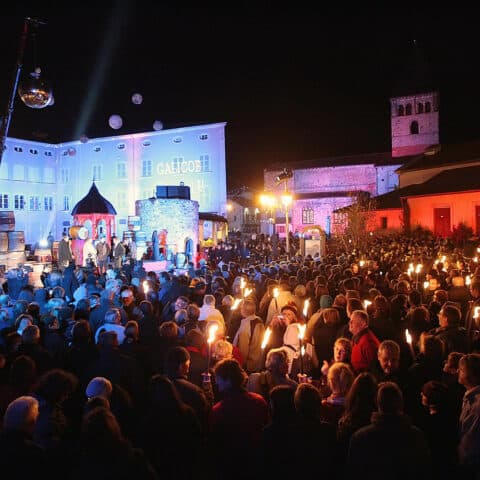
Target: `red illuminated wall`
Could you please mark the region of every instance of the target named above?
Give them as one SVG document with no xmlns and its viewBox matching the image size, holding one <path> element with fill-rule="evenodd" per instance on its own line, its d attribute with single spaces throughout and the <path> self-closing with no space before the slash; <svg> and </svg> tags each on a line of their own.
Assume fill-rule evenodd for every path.
<svg viewBox="0 0 480 480">
<path fill-rule="evenodd" d="M 403 212 L 401 208 L 396 209 L 375 210 L 374 217 L 370 225 L 374 228 L 370 228 L 374 231 L 382 230 L 391 231 L 398 231 L 403 230 Z M 384 227 L 384 218 L 386 218 L 386 230 Z"/>
<path fill-rule="evenodd" d="M 472 227 L 475 232 L 477 228 L 476 221 L 476 207 L 480 205 L 480 191 L 473 192 L 455 193 L 450 194 L 414 197 L 408 198 L 407 202 L 410 209 L 410 227 L 414 229 L 416 225 L 420 225 L 434 231 L 434 208 L 450 208 L 450 221 L 451 227 L 455 226 L 462 222 Z"/>
</svg>

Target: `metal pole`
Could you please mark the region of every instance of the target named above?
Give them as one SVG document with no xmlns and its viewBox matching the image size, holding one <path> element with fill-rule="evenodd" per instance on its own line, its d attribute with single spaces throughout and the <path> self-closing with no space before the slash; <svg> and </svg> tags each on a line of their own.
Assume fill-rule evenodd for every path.
<svg viewBox="0 0 480 480">
<path fill-rule="evenodd" d="M 24 23 L 20 39 L 16 63 L 12 79 L 12 86 L 9 99 L 1 122 L 0 133 L 0 166 L 5 148 L 5 144 L 11 121 L 11 117 L 13 112 L 16 92 L 18 85 L 21 72 L 23 65 L 23 60 L 26 43 L 29 31 L 29 26 L 32 24 L 36 26 L 45 24 L 44 22 L 37 19 L 33 19 L 29 17 L 25 17 Z"/>
<path fill-rule="evenodd" d="M 287 261 L 289 258 L 290 250 L 289 229 L 288 207 L 288 202 L 285 198 L 285 210 L 286 218 L 285 216 L 286 232 L 286 245 Z M 287 195 L 287 182 L 286 180 L 284 184 L 285 186 L 285 195 Z"/>
<path fill-rule="evenodd" d="M 21 71 L 23 64 L 23 59 L 29 26 L 29 19 L 26 17 L 20 39 L 20 40 L 16 63 L 12 79 L 12 87 L 8 101 L 2 121 L 0 132 L 0 166 L 5 147 L 5 143 L 11 121 L 11 116 L 13 111 L 16 91 L 18 84 Z"/>
</svg>

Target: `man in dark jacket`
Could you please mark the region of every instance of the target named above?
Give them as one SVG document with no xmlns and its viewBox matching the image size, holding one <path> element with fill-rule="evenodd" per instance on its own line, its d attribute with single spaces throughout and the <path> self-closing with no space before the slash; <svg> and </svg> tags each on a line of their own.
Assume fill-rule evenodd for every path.
<svg viewBox="0 0 480 480">
<path fill-rule="evenodd" d="M 407 417 L 403 413 L 403 396 L 399 386 L 392 382 L 384 382 L 378 387 L 377 400 L 378 412 L 373 413 L 370 425 L 361 428 L 353 434 L 350 442 L 347 463 L 347 471 L 352 474 L 361 472 L 364 478 L 375 479 L 383 478 L 387 472 L 394 472 L 394 478 L 405 478 L 423 480 L 428 477 L 431 470 L 431 456 L 425 436 L 421 430 L 411 424 Z"/>
</svg>

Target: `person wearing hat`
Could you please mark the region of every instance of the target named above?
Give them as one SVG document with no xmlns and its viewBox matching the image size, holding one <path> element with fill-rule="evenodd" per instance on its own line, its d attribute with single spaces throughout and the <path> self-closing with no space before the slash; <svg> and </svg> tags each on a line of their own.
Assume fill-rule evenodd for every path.
<svg viewBox="0 0 480 480">
<path fill-rule="evenodd" d="M 206 293 L 206 282 L 204 278 L 200 277 L 196 277 L 192 279 L 189 288 L 189 298 L 191 303 L 196 303 L 200 308 L 203 304 L 203 300 Z"/>
<path fill-rule="evenodd" d="M 122 307 L 125 311 L 129 320 L 133 320 L 137 321 L 143 318 L 143 313 L 140 309 L 136 304 L 134 294 L 132 288 L 126 287 L 121 290 L 120 296 L 122 304 Z"/>
</svg>

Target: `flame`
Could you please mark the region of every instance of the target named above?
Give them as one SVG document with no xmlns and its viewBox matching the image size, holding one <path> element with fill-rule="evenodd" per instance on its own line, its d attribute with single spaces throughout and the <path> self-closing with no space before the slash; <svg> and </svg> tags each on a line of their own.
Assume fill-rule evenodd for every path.
<svg viewBox="0 0 480 480">
<path fill-rule="evenodd" d="M 299 340 L 302 340 L 304 337 L 306 328 L 306 324 L 297 324 L 299 332 L 298 335 Z"/>
<path fill-rule="evenodd" d="M 365 261 L 363 260 L 362 259 L 359 263 L 360 267 L 363 267 L 365 265 Z"/>
<path fill-rule="evenodd" d="M 474 309 L 474 313 L 473 318 L 477 320 L 480 315 L 480 306 L 476 306 Z"/>
<path fill-rule="evenodd" d="M 240 284 L 240 288 L 243 290 L 245 288 L 246 284 L 244 277 L 241 277 Z"/>
<path fill-rule="evenodd" d="M 427 289 L 429 286 L 429 281 L 425 281 L 423 284 L 424 289 Z"/>
<path fill-rule="evenodd" d="M 247 288 L 244 291 L 244 297 L 247 297 L 252 293 L 253 289 Z"/>
<path fill-rule="evenodd" d="M 470 275 L 467 275 L 465 281 L 465 285 L 467 285 L 467 286 L 471 284 L 471 279 Z"/>
<path fill-rule="evenodd" d="M 309 299 L 306 299 L 304 302 L 303 314 L 306 318 L 307 317 L 309 308 Z"/>
<path fill-rule="evenodd" d="M 144 281 L 142 284 L 144 293 L 147 294 L 149 290 L 149 286 L 147 281 Z"/>
<path fill-rule="evenodd" d="M 271 334 L 271 330 L 270 327 L 266 327 L 268 328 L 265 330 L 261 346 L 261 349 L 265 349 L 266 345 L 267 345 Z"/>
<path fill-rule="evenodd" d="M 408 329 L 406 329 L 405 332 L 406 341 L 410 346 L 412 343 L 412 338 L 411 334 L 410 334 Z"/>
<path fill-rule="evenodd" d="M 372 302 L 368 300 L 364 300 L 364 308 L 367 309 L 370 304 L 371 306 Z"/>
<path fill-rule="evenodd" d="M 231 306 L 231 310 L 236 310 L 241 302 L 243 300 L 237 298 L 236 300 L 235 298 L 233 305 Z"/>
<path fill-rule="evenodd" d="M 421 269 L 422 271 L 423 265 L 421 264 L 417 264 L 415 271 L 417 274 L 420 273 Z"/>
<path fill-rule="evenodd" d="M 210 345 L 214 342 L 216 337 L 216 333 L 219 327 L 218 324 L 214 324 L 209 327 L 209 335 L 207 341 L 208 344 Z"/>
<path fill-rule="evenodd" d="M 301 356 L 303 357 L 305 354 L 305 346 L 302 346 L 300 352 Z"/>
<path fill-rule="evenodd" d="M 273 297 L 276 298 L 279 296 L 279 290 L 278 288 L 274 288 L 273 291 Z"/>
</svg>

